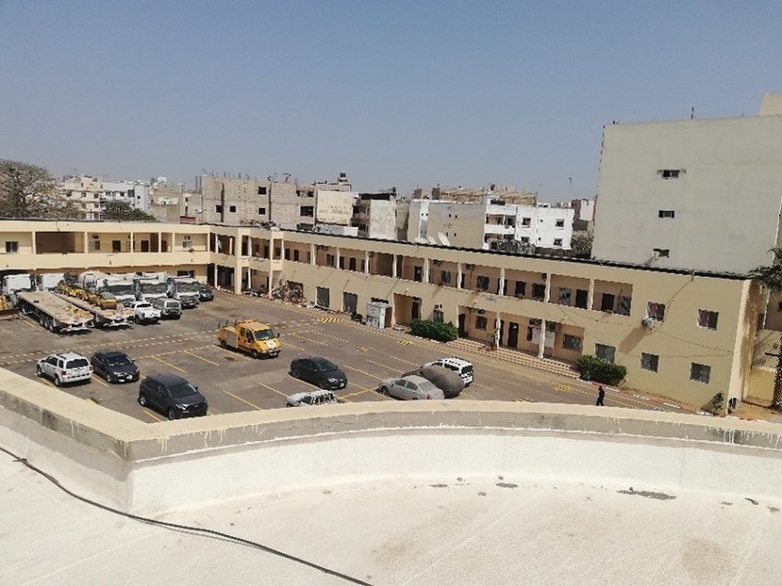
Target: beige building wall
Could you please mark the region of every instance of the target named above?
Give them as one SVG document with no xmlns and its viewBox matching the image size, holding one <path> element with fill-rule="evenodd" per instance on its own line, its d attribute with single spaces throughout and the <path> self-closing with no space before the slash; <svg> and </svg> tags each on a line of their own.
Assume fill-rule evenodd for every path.
<svg viewBox="0 0 782 586">
<path fill-rule="evenodd" d="M 365 313 L 369 301 L 381 299 L 390 303 L 391 323 L 409 324 L 415 317 L 434 318 L 436 309 L 446 320 L 459 325 L 464 336 L 487 342 L 500 324 L 500 344 L 537 356 L 571 361 L 582 355 L 609 354 L 627 369 L 626 387 L 668 396 L 697 406 L 705 406 L 717 392 L 743 398 L 749 391 L 758 310 L 764 299 L 759 287 L 741 276 L 599 264 L 595 262 L 518 256 L 409 243 L 375 241 L 311 233 L 262 230 L 256 227 L 128 223 L 44 222 L 4 221 L 0 223 L 0 239 L 18 241 L 18 252 L 4 254 L 0 270 L 32 271 L 100 269 L 109 272 L 160 270 L 171 272 L 193 269 L 198 277 L 226 284 L 239 292 L 243 286 L 276 285 L 281 278 L 303 285 L 305 298 L 335 310 L 345 310 L 345 294 L 356 295 L 358 312 Z"/>
<path fill-rule="evenodd" d="M 751 117 L 608 125 L 604 130 L 592 253 L 595 258 L 661 267 L 743 273 L 770 261 L 769 249 L 778 245 L 782 178 L 782 114 Z"/>
<path fill-rule="evenodd" d="M 316 210 L 316 221 L 329 224 L 350 225 L 351 219 L 353 215 L 353 207 L 356 194 L 349 191 L 338 191 L 316 188 L 315 193 L 317 207 Z"/>
</svg>

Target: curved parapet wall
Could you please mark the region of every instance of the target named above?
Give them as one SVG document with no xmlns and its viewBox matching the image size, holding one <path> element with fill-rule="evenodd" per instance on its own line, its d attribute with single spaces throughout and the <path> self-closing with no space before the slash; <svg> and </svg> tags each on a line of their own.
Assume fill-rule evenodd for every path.
<svg viewBox="0 0 782 586">
<path fill-rule="evenodd" d="M 779 500 L 782 478 L 782 427 L 766 422 L 574 405 L 466 401 L 376 402 L 229 414 L 181 421 L 146 424 L 6 371 L 0 371 L 0 445 L 20 455 L 81 493 L 131 512 L 152 512 L 259 494 L 348 483 L 392 482 L 399 478 L 430 480 L 502 476 L 506 478 L 539 477 L 654 490 L 684 489 Z"/>
</svg>

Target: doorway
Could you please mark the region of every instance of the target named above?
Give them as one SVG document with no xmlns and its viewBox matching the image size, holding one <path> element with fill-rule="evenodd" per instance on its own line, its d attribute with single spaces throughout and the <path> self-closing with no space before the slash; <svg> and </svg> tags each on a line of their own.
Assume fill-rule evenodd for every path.
<svg viewBox="0 0 782 586">
<path fill-rule="evenodd" d="M 514 322 L 509 322 L 509 328 L 507 346 L 513 348 L 518 348 L 519 323 Z"/>
</svg>

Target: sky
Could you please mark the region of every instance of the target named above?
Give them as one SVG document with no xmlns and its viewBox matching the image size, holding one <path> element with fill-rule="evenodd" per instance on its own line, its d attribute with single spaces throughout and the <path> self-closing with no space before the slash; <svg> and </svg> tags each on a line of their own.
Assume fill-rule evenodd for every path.
<svg viewBox="0 0 782 586">
<path fill-rule="evenodd" d="M 541 202 L 595 197 L 604 124 L 683 119 L 723 117 L 757 115 L 763 93 L 782 91 L 782 1 L 603 1 L 321 0 L 187 0 L 0 0 L 0 158 L 31 162 L 49 169 L 54 176 L 82 173 L 114 181 L 162 176 L 193 188 L 197 174 L 261 177 L 289 173 L 301 183 L 332 180 L 345 171 L 355 191 L 374 192 L 394 187 L 404 196 L 416 187 L 509 185 L 538 194 Z"/>
</svg>

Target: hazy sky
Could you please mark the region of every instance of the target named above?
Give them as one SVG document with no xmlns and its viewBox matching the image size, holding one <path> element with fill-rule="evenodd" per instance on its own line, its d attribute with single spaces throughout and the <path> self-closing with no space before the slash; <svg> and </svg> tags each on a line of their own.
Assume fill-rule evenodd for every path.
<svg viewBox="0 0 782 586">
<path fill-rule="evenodd" d="M 345 171 L 357 191 L 376 191 L 394 186 L 403 194 L 419 185 L 482 187 L 494 182 L 539 192 L 541 200 L 555 201 L 595 195 L 603 127 L 605 123 L 688 118 L 694 106 L 696 118 L 757 115 L 762 93 L 782 90 L 782 2 L 540 1 L 321 0 L 317 1 L 0 0 L 0 157 L 45 165 L 56 176 L 77 172 L 121 180 L 163 175 L 192 187 L 201 171 L 259 176 L 289 173 L 302 182 L 333 178 Z"/>
</svg>

